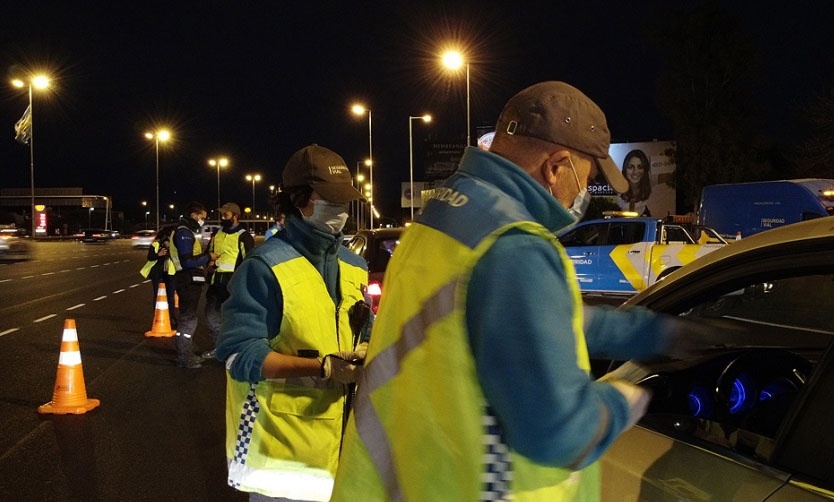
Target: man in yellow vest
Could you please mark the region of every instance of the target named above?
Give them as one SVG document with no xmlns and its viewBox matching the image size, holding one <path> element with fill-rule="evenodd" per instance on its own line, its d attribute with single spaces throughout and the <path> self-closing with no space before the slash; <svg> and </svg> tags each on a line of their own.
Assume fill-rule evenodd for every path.
<svg viewBox="0 0 834 502">
<path fill-rule="evenodd" d="M 171 320 L 172 326 L 176 324 L 176 312 L 174 308 L 175 280 L 176 271 L 173 262 L 169 259 L 168 252 L 170 245 L 169 237 L 172 229 L 168 228 L 163 228 L 155 237 L 148 249 L 146 262 L 140 270 L 140 274 L 145 278 L 150 278 L 153 290 L 153 305 L 156 304 L 158 294 L 159 284 L 164 282 L 166 291 L 166 297 L 168 304 L 168 309 Z"/>
<path fill-rule="evenodd" d="M 281 230 L 247 255 L 234 274 L 229 285 L 230 296 L 222 308 L 222 329 L 217 344 L 217 358 L 226 362 L 227 382 L 226 447 L 229 485 L 250 494 L 250 500 L 287 500 L 326 501 L 330 499 L 351 388 L 361 372 L 369 321 L 357 323 L 355 313 L 363 311 L 369 271 L 364 260 L 341 245 L 350 201 L 364 199 L 352 185 L 350 172 L 342 158 L 332 150 L 312 144 L 294 153 L 284 168 L 282 189 L 277 202 L 279 213 L 286 215 Z"/>
<path fill-rule="evenodd" d="M 205 317 L 212 339 L 215 345 L 221 329 L 221 307 L 229 295 L 227 287 L 231 279 L 232 274 L 243 259 L 254 247 L 254 240 L 252 236 L 239 222 L 241 211 L 239 205 L 233 202 L 228 202 L 218 209 L 221 228 L 212 237 L 208 247 L 209 252 L 219 255 L 208 273 L 208 285 L 206 294 Z M 203 360 L 214 359 L 217 351 L 213 348 L 201 355 Z"/>
<path fill-rule="evenodd" d="M 171 234 L 169 254 L 176 270 L 175 281 L 177 294 L 179 298 L 179 311 L 176 337 L 177 367 L 195 369 L 201 367 L 201 358 L 195 354 L 193 347 L 193 339 L 198 323 L 198 305 L 206 279 L 206 267 L 211 266 L 218 256 L 216 253 L 204 252 L 196 233 L 204 223 L 207 213 L 205 208 L 200 202 L 191 202 L 186 206 L 185 214 Z"/>
<path fill-rule="evenodd" d="M 603 111 L 578 89 L 561 82 L 544 82 L 525 89 L 509 100 L 499 117 L 490 151 L 467 147 L 458 169 L 434 194 L 415 223 L 405 231 L 386 271 L 385 287 L 351 418 L 348 423 L 333 493 L 333 501 L 594 500 L 600 493 L 595 461 L 622 431 L 632 426 L 644 412 L 649 397 L 646 391 L 623 381 L 599 382 L 590 375 L 589 353 L 626 359 L 654 355 L 673 342 L 662 329 L 666 321 L 647 311 L 584 310 L 572 264 L 553 234 L 577 222 L 589 206 L 588 183 L 600 173 L 616 192 L 626 192 L 628 184 L 608 154 L 610 136 Z"/>
</svg>

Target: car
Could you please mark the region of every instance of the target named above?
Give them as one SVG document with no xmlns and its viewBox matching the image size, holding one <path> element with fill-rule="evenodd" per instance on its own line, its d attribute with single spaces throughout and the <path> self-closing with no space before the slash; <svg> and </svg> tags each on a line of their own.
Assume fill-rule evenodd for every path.
<svg viewBox="0 0 834 502">
<path fill-rule="evenodd" d="M 27 260 L 32 257 L 32 246 L 28 238 L 28 234 L 25 229 L 15 228 L 4 228 L 0 230 L 0 261 Z"/>
<path fill-rule="evenodd" d="M 638 306 L 696 322 L 701 335 L 688 340 L 698 348 L 685 357 L 664 357 L 650 363 L 627 362 L 603 378 L 619 375 L 650 390 L 653 396 L 644 417 L 635 426 L 624 432 L 601 458 L 603 500 L 769 500 L 831 500 L 834 495 L 834 435 L 830 426 L 834 411 L 834 234 L 834 217 L 823 217 L 770 230 L 736 241 L 686 265 L 623 303 L 621 310 Z"/>
<path fill-rule="evenodd" d="M 131 237 L 131 241 L 132 247 L 137 248 L 149 248 L 154 240 L 156 236 L 156 230 L 148 229 L 136 231 Z"/>
<path fill-rule="evenodd" d="M 384 276 L 388 263 L 399 242 L 400 237 L 405 228 L 401 227 L 381 228 L 359 230 L 346 245 L 348 249 L 364 258 L 368 264 L 369 274 L 368 294 L 372 300 L 372 309 L 375 314 L 378 308 L 382 292 Z"/>
<path fill-rule="evenodd" d="M 90 228 L 88 229 L 82 229 L 74 235 L 74 238 L 84 243 L 105 243 L 111 239 L 111 231 L 103 229 Z"/>
<path fill-rule="evenodd" d="M 221 229 L 221 225 L 211 224 L 204 224 L 196 234 L 202 245 L 204 249 L 208 246 L 212 236 Z"/>
</svg>

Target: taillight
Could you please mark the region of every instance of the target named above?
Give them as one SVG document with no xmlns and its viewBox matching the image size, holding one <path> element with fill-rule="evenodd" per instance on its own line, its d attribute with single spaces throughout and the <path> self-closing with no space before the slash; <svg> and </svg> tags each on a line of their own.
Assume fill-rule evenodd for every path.
<svg viewBox="0 0 834 502">
<path fill-rule="evenodd" d="M 372 299 L 372 309 L 375 314 L 378 308 L 382 290 L 380 282 L 375 281 L 371 281 L 368 286 L 367 293 Z"/>
</svg>

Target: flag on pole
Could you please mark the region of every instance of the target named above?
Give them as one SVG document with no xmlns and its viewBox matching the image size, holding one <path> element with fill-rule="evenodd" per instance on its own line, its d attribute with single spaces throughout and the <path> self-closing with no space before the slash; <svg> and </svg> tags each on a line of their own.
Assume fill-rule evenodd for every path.
<svg viewBox="0 0 834 502">
<path fill-rule="evenodd" d="M 32 132 L 32 126 L 31 105 L 29 105 L 20 119 L 15 123 L 15 140 L 24 144 L 28 144 L 31 138 Z"/>
</svg>

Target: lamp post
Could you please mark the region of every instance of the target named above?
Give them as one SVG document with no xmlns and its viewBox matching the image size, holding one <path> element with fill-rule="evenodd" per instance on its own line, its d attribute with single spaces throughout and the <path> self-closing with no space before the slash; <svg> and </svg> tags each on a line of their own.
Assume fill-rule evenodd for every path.
<svg viewBox="0 0 834 502">
<path fill-rule="evenodd" d="M 209 165 L 217 168 L 217 204 L 216 208 L 218 209 L 221 207 L 220 186 L 220 171 L 221 167 L 226 168 L 229 164 L 229 160 L 225 157 L 221 157 L 216 159 L 213 158 L 208 160 Z M 218 220 L 220 220 L 220 215 L 218 210 Z"/>
<path fill-rule="evenodd" d="M 357 115 L 362 115 L 367 111 L 368 119 L 369 141 L 369 158 L 367 164 L 369 167 L 369 172 L 370 194 L 369 203 L 371 208 L 369 222 L 370 220 L 370 228 L 374 228 L 374 216 L 373 207 L 374 203 L 373 196 L 373 171 L 372 138 L 372 115 L 371 110 L 360 104 L 355 104 L 352 108 L 353 113 Z"/>
<path fill-rule="evenodd" d="M 155 142 L 155 152 L 156 160 L 155 164 L 156 168 L 156 229 L 159 230 L 160 226 L 159 197 L 159 143 L 169 141 L 171 137 L 170 131 L 166 129 L 159 129 L 153 132 L 146 132 L 145 137 Z"/>
<path fill-rule="evenodd" d="M 410 179 L 409 183 L 410 199 L 411 219 L 412 223 L 414 219 L 414 197 L 413 174 L 413 150 L 412 127 L 413 120 L 422 120 L 426 123 L 430 122 L 432 118 L 428 113 L 422 116 L 409 116 L 409 163 L 410 161 L 409 173 Z"/>
<path fill-rule="evenodd" d="M 248 174 L 246 176 L 246 180 L 252 182 L 252 215 L 256 215 L 255 206 L 255 183 L 261 180 L 261 174 L 256 174 L 252 175 Z M 254 229 L 254 223 L 253 226 Z"/>
<path fill-rule="evenodd" d="M 91 221 L 91 216 L 94 209 L 95 208 L 91 207 L 88 212 L 88 229 L 91 228 L 92 228 Z"/>
<path fill-rule="evenodd" d="M 470 106 L 470 65 L 468 61 L 464 61 L 463 55 L 457 51 L 449 51 L 443 54 L 442 59 L 444 66 L 453 70 L 456 70 L 465 64 L 466 78 L 466 114 L 467 132 L 466 136 L 467 146 L 471 146 Z"/>
<path fill-rule="evenodd" d="M 150 211 L 145 211 L 145 220 L 146 224 L 145 226 L 147 229 L 148 225 L 148 216 L 149 218 Z"/>
<path fill-rule="evenodd" d="M 28 83 L 20 79 L 12 79 L 12 85 L 18 88 L 28 87 L 28 108 L 19 122 L 21 131 L 20 137 L 26 142 L 26 132 L 28 129 L 28 139 L 30 154 L 30 174 L 31 216 L 31 237 L 35 238 L 36 223 L 35 212 L 34 168 L 33 126 L 33 87 L 39 89 L 46 89 L 50 84 L 49 78 L 43 75 L 37 75 L 31 77 Z"/>
</svg>

